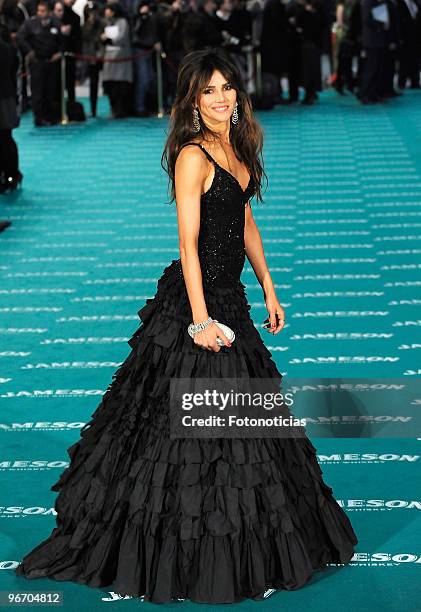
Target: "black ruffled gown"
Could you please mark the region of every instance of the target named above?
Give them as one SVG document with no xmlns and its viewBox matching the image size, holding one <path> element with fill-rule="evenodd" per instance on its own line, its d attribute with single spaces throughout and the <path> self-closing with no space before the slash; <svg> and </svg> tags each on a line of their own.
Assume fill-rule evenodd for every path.
<svg viewBox="0 0 421 612">
<path fill-rule="evenodd" d="M 80 439 L 67 449 L 71 462 L 51 489 L 59 492 L 55 500 L 56 526 L 48 537 L 24 556 L 15 573 L 30 579 L 46 577 L 99 587 L 153 602 L 167 602 L 181 598 L 204 603 L 233 603 L 247 598 L 260 599 L 268 588 L 294 590 L 304 585 L 316 570 L 322 570 L 330 563 L 347 563 L 352 557 L 357 539 L 347 515 L 335 500 L 331 488 L 324 483 L 315 448 L 308 438 L 240 438 L 169 439 L 169 379 L 173 377 L 282 378 L 250 317 L 244 286 L 239 278 L 245 262 L 244 232 L 245 204 L 253 194 L 253 177 L 244 192 L 236 178 L 221 166 L 199 145 L 216 168 L 211 188 L 202 196 L 199 248 L 204 290 L 209 315 L 235 329 L 236 338 L 231 348 L 222 347 L 219 353 L 198 348 L 185 331 L 192 317 L 179 258 L 166 267 L 158 282 L 156 296 L 148 300 L 138 313 L 142 322 L 129 341 L 131 352 L 117 371 L 89 422 L 82 428 Z"/>
</svg>

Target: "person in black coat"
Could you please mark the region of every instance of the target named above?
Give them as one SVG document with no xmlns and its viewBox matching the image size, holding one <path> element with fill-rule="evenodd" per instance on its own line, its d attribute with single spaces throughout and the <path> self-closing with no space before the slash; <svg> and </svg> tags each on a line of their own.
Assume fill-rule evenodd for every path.
<svg viewBox="0 0 421 612">
<path fill-rule="evenodd" d="M 190 10 L 187 15 L 184 26 L 184 34 L 183 38 L 184 46 L 184 53 L 191 51 L 212 47 L 217 47 L 222 46 L 227 38 L 227 34 L 224 35 L 222 29 L 220 21 L 215 15 L 216 8 L 216 4 L 214 0 L 198 0 L 197 6 L 197 10 Z"/>
<path fill-rule="evenodd" d="M 24 22 L 18 31 L 16 39 L 18 46 L 26 57 L 27 64 L 31 77 L 32 105 L 35 125 L 39 127 L 51 125 L 58 122 L 60 115 L 60 64 L 62 45 L 62 39 L 60 30 L 61 24 L 51 15 L 50 6 L 45 0 L 40 0 L 37 7 L 37 15 Z"/>
<path fill-rule="evenodd" d="M 23 176 L 19 169 L 18 150 L 17 145 L 13 137 L 12 130 L 19 126 L 19 118 L 17 108 L 17 73 L 19 65 L 19 60 L 16 48 L 12 44 L 9 33 L 3 26 L 0 30 L 0 193 L 15 189 L 21 183 Z"/>
<path fill-rule="evenodd" d="M 64 8 L 62 23 L 63 45 L 63 51 L 73 53 L 80 54 L 82 50 L 82 38 L 81 23 L 79 15 L 72 8 L 76 0 L 63 0 Z M 69 102 L 74 102 L 76 98 L 75 95 L 76 69 L 76 59 L 72 56 L 66 56 L 66 87 Z"/>
<path fill-rule="evenodd" d="M 190 10 L 187 0 L 173 0 L 166 10 L 163 3 L 158 5 L 157 20 L 158 36 L 163 45 L 163 49 L 166 55 L 166 60 L 163 64 L 164 88 L 164 107 L 170 108 L 175 97 L 176 91 L 178 70 L 184 54 L 183 42 L 185 22 Z"/>
<path fill-rule="evenodd" d="M 243 46 L 250 45 L 252 38 L 252 17 L 250 12 L 237 0 L 222 0 L 215 14 L 220 22 L 221 31 L 226 31 L 231 38 L 227 40 L 224 46 L 239 69 L 244 79 L 247 77 L 247 62 L 246 57 L 242 51 Z"/>
<path fill-rule="evenodd" d="M 379 91 L 381 97 L 386 98 L 396 97 L 402 94 L 397 92 L 394 87 L 394 79 L 396 71 L 397 55 L 401 45 L 401 31 L 400 16 L 398 11 L 397 0 L 385 0 L 388 8 L 389 16 L 389 26 L 386 32 L 386 46 L 383 65 L 382 76 Z"/>
<path fill-rule="evenodd" d="M 382 6 L 388 13 L 388 8 L 385 0 L 362 0 L 361 4 L 362 22 L 362 32 L 361 41 L 363 54 L 364 58 L 361 75 L 361 81 L 358 93 L 359 100 L 364 104 L 370 104 L 382 101 L 381 91 L 382 87 L 383 70 L 387 45 L 388 41 L 387 34 L 387 24 L 379 20 L 375 19 L 372 10 Z"/>
<path fill-rule="evenodd" d="M 17 32 L 25 20 L 25 19 L 29 19 L 32 14 L 25 5 L 25 3 L 19 0 L 0 0 L 0 18 L 2 22 L 7 28 L 10 34 L 12 43 L 15 44 Z M 19 55 L 20 67 L 19 72 L 22 73 L 19 85 L 21 98 L 21 110 L 23 114 L 30 106 L 28 80 L 23 68 L 23 57 Z"/>
<path fill-rule="evenodd" d="M 419 1 L 415 0 L 398 0 L 397 5 L 400 18 L 402 44 L 398 51 L 399 67 L 398 85 L 402 90 L 406 87 L 408 79 L 410 80 L 411 88 L 420 88 L 420 67 L 421 45 L 421 5 Z"/>
<path fill-rule="evenodd" d="M 295 8 L 292 22 L 299 37 L 300 45 L 300 80 L 305 90 L 305 96 L 301 103 L 311 105 L 317 98 L 317 91 L 321 91 L 321 54 L 323 31 L 323 22 L 321 4 L 316 0 L 298 0 L 295 3 Z"/>
<path fill-rule="evenodd" d="M 262 72 L 272 77 L 273 81 L 273 91 L 275 104 L 281 102 L 282 94 L 281 77 L 284 72 L 288 72 L 288 54 L 289 50 L 288 41 L 288 18 L 285 7 L 282 0 L 268 0 L 263 11 L 263 17 L 260 46 L 262 65 Z M 291 93 L 291 83 L 289 83 L 289 89 Z"/>
<path fill-rule="evenodd" d="M 290 0 L 285 6 L 285 10 L 288 23 L 286 35 L 287 37 L 287 45 L 288 53 L 286 58 L 287 60 L 287 72 L 289 88 L 289 93 L 288 102 L 293 103 L 297 102 L 299 97 L 299 88 L 301 69 L 301 39 L 300 34 L 297 30 L 296 25 L 296 16 L 298 8 L 298 0 Z"/>
</svg>

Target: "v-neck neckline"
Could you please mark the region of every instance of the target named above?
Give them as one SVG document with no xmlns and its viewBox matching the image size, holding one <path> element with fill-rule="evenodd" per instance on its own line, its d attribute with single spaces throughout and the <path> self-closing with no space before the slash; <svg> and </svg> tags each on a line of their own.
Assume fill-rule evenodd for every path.
<svg viewBox="0 0 421 612">
<path fill-rule="evenodd" d="M 219 164 L 201 143 L 197 143 L 209 156 L 213 161 L 221 170 L 225 172 L 231 177 L 232 177 L 239 187 L 242 193 L 245 194 L 250 186 L 250 184 L 252 179 L 252 175 L 250 173 L 249 178 L 249 180 L 245 189 L 243 189 L 238 179 L 228 170 Z"/>
</svg>

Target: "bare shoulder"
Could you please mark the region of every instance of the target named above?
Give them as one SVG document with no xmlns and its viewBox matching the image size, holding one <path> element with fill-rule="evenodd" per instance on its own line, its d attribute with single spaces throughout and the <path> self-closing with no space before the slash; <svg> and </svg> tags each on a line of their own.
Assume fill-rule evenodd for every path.
<svg viewBox="0 0 421 612">
<path fill-rule="evenodd" d="M 191 180 L 203 180 L 207 173 L 207 160 L 201 149 L 194 145 L 187 144 L 182 147 L 176 159 L 175 170 L 176 176 L 179 178 L 188 178 Z"/>
</svg>

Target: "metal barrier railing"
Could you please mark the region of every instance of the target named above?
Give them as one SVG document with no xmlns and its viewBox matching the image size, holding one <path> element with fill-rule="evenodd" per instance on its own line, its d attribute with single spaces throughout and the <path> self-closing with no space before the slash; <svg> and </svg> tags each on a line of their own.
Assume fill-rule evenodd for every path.
<svg viewBox="0 0 421 612">
<path fill-rule="evenodd" d="M 61 112 L 61 125 L 65 125 L 69 123 L 67 112 L 65 93 L 67 88 L 66 85 L 66 54 L 62 52 L 61 59 L 61 96 L 60 100 Z"/>
</svg>

